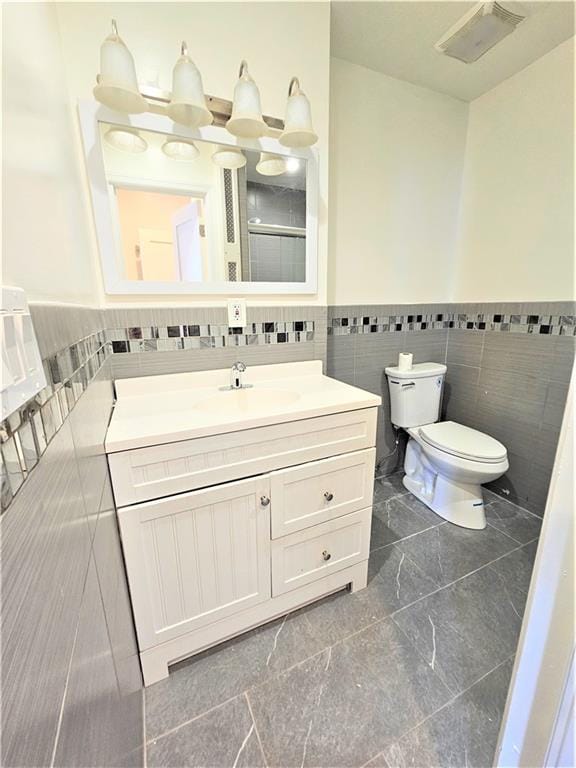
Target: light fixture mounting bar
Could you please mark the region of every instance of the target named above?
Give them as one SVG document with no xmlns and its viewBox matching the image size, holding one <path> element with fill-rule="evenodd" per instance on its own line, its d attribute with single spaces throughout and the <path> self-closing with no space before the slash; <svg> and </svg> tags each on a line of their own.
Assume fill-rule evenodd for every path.
<svg viewBox="0 0 576 768">
<path fill-rule="evenodd" d="M 213 115 L 215 125 L 224 125 L 230 117 L 232 113 L 232 101 L 213 96 L 206 94 L 206 100 L 208 108 Z M 139 85 L 140 94 L 148 101 L 155 105 L 169 105 L 171 98 L 171 93 L 154 86 L 146 85 Z M 263 115 L 263 119 L 269 128 L 281 131 L 285 128 L 283 120 L 271 116 Z"/>
</svg>

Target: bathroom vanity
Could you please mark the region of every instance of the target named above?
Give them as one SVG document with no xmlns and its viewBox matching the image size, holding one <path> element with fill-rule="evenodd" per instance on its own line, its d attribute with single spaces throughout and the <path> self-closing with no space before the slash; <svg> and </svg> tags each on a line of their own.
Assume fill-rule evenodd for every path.
<svg viewBox="0 0 576 768">
<path fill-rule="evenodd" d="M 117 401 L 107 435 L 106 444 L 146 686 L 167 676 L 169 664 L 349 585 L 353 592 L 366 586 L 371 521 L 378 397 L 322 375 L 321 361 L 251 367 L 243 375 L 243 389 L 229 389 L 230 371 L 223 370 L 122 380 L 116 381 Z"/>
</svg>

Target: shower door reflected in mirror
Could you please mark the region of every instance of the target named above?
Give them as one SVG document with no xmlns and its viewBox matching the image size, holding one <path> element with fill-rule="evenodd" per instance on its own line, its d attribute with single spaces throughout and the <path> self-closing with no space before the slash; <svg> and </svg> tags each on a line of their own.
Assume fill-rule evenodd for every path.
<svg viewBox="0 0 576 768">
<path fill-rule="evenodd" d="M 226 283 L 277 284 L 307 287 L 307 235 L 309 231 L 307 189 L 308 159 L 240 147 L 232 148 L 220 143 L 100 121 L 97 125 L 97 135 L 102 157 L 115 255 L 114 263 L 120 283 L 131 285 L 131 292 L 150 292 L 153 283 L 157 292 L 169 292 L 179 284 L 181 293 L 186 287 L 202 286 L 202 292 L 210 292 L 210 286 Z M 232 150 L 240 167 L 234 168 L 229 160 L 222 166 L 222 151 Z"/>
</svg>

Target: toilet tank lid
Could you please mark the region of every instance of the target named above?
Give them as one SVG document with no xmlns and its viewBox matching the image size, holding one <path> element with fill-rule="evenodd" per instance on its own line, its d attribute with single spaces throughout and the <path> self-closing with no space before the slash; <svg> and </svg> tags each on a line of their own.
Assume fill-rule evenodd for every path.
<svg viewBox="0 0 576 768">
<path fill-rule="evenodd" d="M 397 366 L 384 368 L 387 376 L 391 376 L 400 379 L 412 379 L 430 377 L 446 374 L 447 366 L 443 364 L 433 363 L 420 363 L 412 366 L 412 368 L 408 370 L 400 370 Z"/>
</svg>

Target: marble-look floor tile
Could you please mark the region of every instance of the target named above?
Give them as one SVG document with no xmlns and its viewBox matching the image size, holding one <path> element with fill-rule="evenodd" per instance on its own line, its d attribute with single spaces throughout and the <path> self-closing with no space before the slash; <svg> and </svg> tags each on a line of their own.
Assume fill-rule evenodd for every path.
<svg viewBox="0 0 576 768">
<path fill-rule="evenodd" d="M 401 503 L 409 508 L 416 513 L 428 523 L 428 527 L 432 527 L 447 522 L 414 496 L 412 493 L 409 492 L 401 497 Z"/>
<path fill-rule="evenodd" d="M 386 750 L 385 757 L 390 768 L 421 768 L 428 765 L 437 768 L 485 768 L 492 766 L 500 724 L 503 714 L 512 668 L 512 661 L 508 660 L 479 681 L 467 691 L 459 696 Z"/>
<path fill-rule="evenodd" d="M 404 733 L 449 700 L 449 691 L 390 620 L 385 620 L 261 685 L 252 689 L 248 694 L 265 754 L 271 766 L 361 766 L 380 752 L 389 741 Z"/>
<path fill-rule="evenodd" d="M 378 505 L 394 497 L 402 496 L 408 493 L 407 489 L 402 484 L 403 473 L 394 473 L 394 474 L 381 477 L 375 480 L 374 487 L 373 505 Z"/>
<path fill-rule="evenodd" d="M 542 524 L 542 520 L 538 517 L 510 502 L 500 500 L 490 502 L 485 508 L 486 517 L 488 524 L 509 536 L 521 544 L 526 543 L 538 537 Z"/>
<path fill-rule="evenodd" d="M 431 527 L 427 519 L 411 508 L 403 503 L 404 497 L 393 497 L 374 506 L 373 510 L 371 544 L 371 549 L 375 549 L 395 542 Z"/>
<path fill-rule="evenodd" d="M 152 768 L 160 767 L 167 768 L 233 768 L 256 768 L 266 765 L 259 743 L 256 731 L 245 696 L 240 696 L 228 702 L 159 739 L 149 742 L 147 749 L 147 767 Z"/>
<path fill-rule="evenodd" d="M 376 550 L 370 554 L 367 588 L 355 593 L 340 592 L 303 609 L 315 633 L 321 640 L 323 645 L 331 645 L 346 637 L 363 629 L 401 608 L 438 589 L 438 585 L 424 574 L 421 569 L 393 545 Z"/>
<path fill-rule="evenodd" d="M 390 767 L 383 753 L 381 752 L 364 765 L 362 768 L 390 768 Z"/>
<path fill-rule="evenodd" d="M 418 649 L 422 656 L 455 694 L 462 692 L 501 662 L 515 652 L 522 619 L 509 596 L 502 588 L 500 575 L 490 568 L 486 567 L 473 574 L 395 613 L 393 619 Z"/>
<path fill-rule="evenodd" d="M 229 699 L 242 693 L 250 687 L 318 652 L 326 645 L 315 633 L 303 612 L 296 612 L 244 634 L 171 667 L 169 677 L 146 689 L 146 725 L 149 738 L 154 738 Z"/>
<path fill-rule="evenodd" d="M 404 554 L 420 566 L 428 577 L 441 586 L 446 585 L 487 564 L 517 547 L 516 543 L 506 535 L 489 526 L 482 530 L 465 529 L 448 523 L 430 529 L 401 541 L 396 544 Z"/>
<path fill-rule="evenodd" d="M 523 615 L 526 600 L 529 588 L 538 542 L 534 541 L 522 547 L 499 559 L 488 567 L 498 574 L 502 589 L 507 595 L 512 605 L 519 615 Z"/>
</svg>

